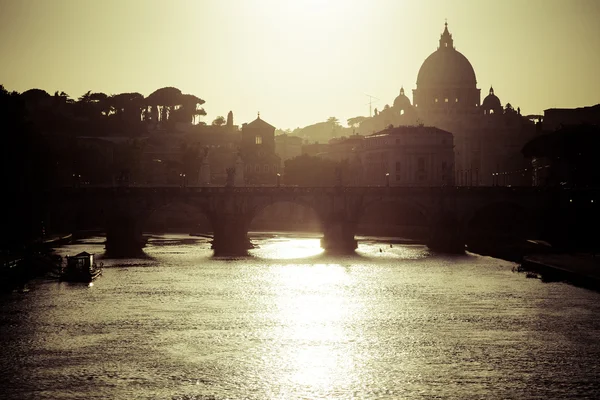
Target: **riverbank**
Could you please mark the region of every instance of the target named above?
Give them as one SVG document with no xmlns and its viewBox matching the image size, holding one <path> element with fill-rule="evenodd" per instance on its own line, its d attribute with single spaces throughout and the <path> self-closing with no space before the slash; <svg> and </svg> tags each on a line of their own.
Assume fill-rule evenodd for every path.
<svg viewBox="0 0 600 400">
<path fill-rule="evenodd" d="M 594 290 L 600 290 L 600 258 L 591 254 L 583 253 L 576 253 L 574 254 L 537 254 L 525 256 L 522 261 L 521 265 L 524 270 L 540 274 L 543 281 L 564 281 L 574 285 Z"/>
</svg>

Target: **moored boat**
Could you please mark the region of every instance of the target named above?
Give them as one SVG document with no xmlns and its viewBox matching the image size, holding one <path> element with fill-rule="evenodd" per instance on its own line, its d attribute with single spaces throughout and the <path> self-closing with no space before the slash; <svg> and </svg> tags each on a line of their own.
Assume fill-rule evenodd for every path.
<svg viewBox="0 0 600 400">
<path fill-rule="evenodd" d="M 60 276 L 60 280 L 74 282 L 91 282 L 102 273 L 101 265 L 98 267 L 94 261 L 94 255 L 86 252 L 82 252 L 74 256 L 67 256 L 67 264 L 62 270 Z"/>
</svg>

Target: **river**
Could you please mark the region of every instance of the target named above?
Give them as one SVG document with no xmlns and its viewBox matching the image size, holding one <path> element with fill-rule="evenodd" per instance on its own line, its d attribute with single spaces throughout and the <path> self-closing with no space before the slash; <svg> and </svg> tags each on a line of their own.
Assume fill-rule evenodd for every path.
<svg viewBox="0 0 600 400">
<path fill-rule="evenodd" d="M 93 238 L 57 249 L 63 255 L 86 251 L 96 253 L 104 264 L 104 274 L 90 286 L 39 279 L 29 284 L 29 291 L 6 294 L 0 300 L 0 398 L 7 399 L 266 399 L 492 398 L 519 399 L 600 398 L 600 294 L 563 283 L 544 283 L 512 271 L 513 263 L 476 255 L 456 256 L 432 254 L 423 245 L 391 245 L 374 239 L 361 242 L 355 256 L 331 256 L 321 253 L 318 237 L 276 234 L 255 236 L 258 247 L 246 258 L 213 258 L 207 240 L 183 235 L 153 236 L 145 249 L 146 259 L 102 259 L 102 238 Z"/>
</svg>

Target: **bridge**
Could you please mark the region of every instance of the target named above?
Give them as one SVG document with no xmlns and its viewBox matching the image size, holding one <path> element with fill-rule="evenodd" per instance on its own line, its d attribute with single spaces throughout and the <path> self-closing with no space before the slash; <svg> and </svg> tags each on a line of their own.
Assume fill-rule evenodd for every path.
<svg viewBox="0 0 600 400">
<path fill-rule="evenodd" d="M 552 189 L 495 187 L 230 187 L 78 187 L 59 189 L 48 193 L 47 203 L 50 210 L 62 210 L 57 214 L 72 220 L 94 218 L 106 232 L 106 250 L 120 254 L 140 251 L 143 245 L 142 228 L 146 219 L 156 210 L 173 203 L 193 206 L 207 217 L 213 229 L 213 248 L 216 255 L 245 253 L 250 246 L 248 231 L 251 221 L 267 206 L 280 202 L 290 202 L 313 209 L 320 220 L 323 231 L 322 246 L 326 251 L 339 252 L 353 251 L 357 246 L 355 236 L 358 224 L 367 209 L 390 203 L 398 207 L 405 207 L 423 216 L 429 232 L 427 243 L 431 249 L 452 252 L 463 252 L 467 233 L 473 232 L 475 220 L 484 225 L 491 219 L 481 216 L 497 214 L 495 219 L 507 222 L 521 222 L 521 227 L 527 231 L 519 234 L 539 237 L 548 226 L 548 220 L 554 225 L 558 218 L 583 220 L 594 210 L 592 221 L 598 221 L 595 202 L 600 202 L 597 189 Z"/>
</svg>

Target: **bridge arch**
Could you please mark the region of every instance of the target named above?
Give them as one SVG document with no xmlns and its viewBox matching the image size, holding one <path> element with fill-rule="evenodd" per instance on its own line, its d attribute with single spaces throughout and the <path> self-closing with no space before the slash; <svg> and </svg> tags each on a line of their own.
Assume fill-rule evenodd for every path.
<svg viewBox="0 0 600 400">
<path fill-rule="evenodd" d="M 419 202 L 394 198 L 380 198 L 376 199 L 370 199 L 364 202 L 356 214 L 356 233 L 365 235 L 396 236 L 408 237 L 418 239 L 426 239 L 429 233 L 431 222 L 431 216 L 429 210 Z"/>
<path fill-rule="evenodd" d="M 520 240 L 529 238 L 536 233 L 533 228 L 537 225 L 537 210 L 522 205 L 514 202 L 506 201 L 494 201 L 472 209 L 465 215 L 461 225 L 465 233 L 467 243 L 472 242 L 470 243 L 493 240 Z"/>
<path fill-rule="evenodd" d="M 321 232 L 325 221 L 324 216 L 312 199 L 295 197 L 293 198 L 273 198 L 261 199 L 251 206 L 248 214 L 246 223 L 249 229 L 254 228 L 280 230 L 313 230 Z M 284 222 L 282 225 L 276 222 Z"/>
<path fill-rule="evenodd" d="M 208 232 L 213 230 L 214 221 L 208 205 L 197 201 L 190 201 L 186 199 L 170 199 L 163 202 L 150 204 L 144 209 L 143 209 L 138 217 L 141 229 L 145 231 L 165 232 L 180 229 L 189 233 L 200 231 Z"/>
</svg>

